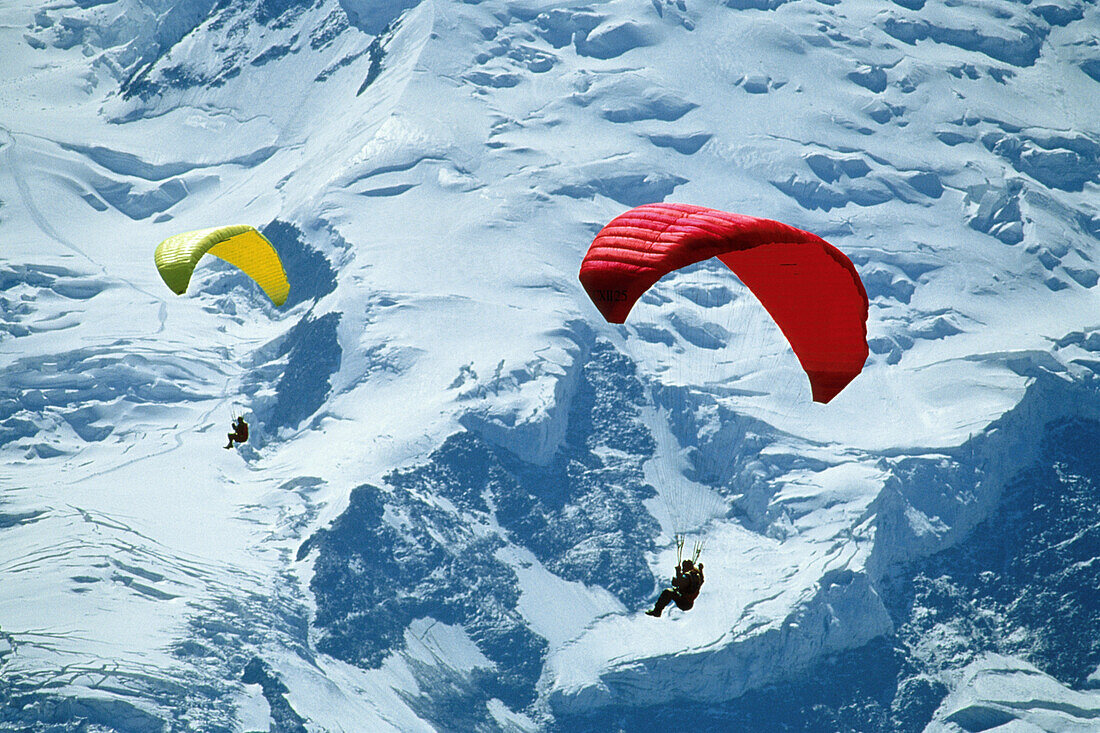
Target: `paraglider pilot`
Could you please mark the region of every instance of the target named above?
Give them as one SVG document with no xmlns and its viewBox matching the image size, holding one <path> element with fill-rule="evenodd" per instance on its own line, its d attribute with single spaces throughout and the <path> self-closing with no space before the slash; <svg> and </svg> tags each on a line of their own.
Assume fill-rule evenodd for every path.
<svg viewBox="0 0 1100 733">
<path fill-rule="evenodd" d="M 696 565 L 691 559 L 684 559 L 676 569 L 672 581 L 672 586 L 663 590 L 657 600 L 653 609 L 645 611 L 647 615 L 659 617 L 670 602 L 674 602 L 677 607 L 684 611 L 688 611 L 692 608 L 704 581 L 703 566 L 701 562 Z"/>
<path fill-rule="evenodd" d="M 227 434 L 228 439 L 228 443 L 224 448 L 229 449 L 233 447 L 234 442 L 243 443 L 248 440 L 249 428 L 247 423 L 242 416 L 239 416 L 232 425 L 234 432 Z"/>
</svg>

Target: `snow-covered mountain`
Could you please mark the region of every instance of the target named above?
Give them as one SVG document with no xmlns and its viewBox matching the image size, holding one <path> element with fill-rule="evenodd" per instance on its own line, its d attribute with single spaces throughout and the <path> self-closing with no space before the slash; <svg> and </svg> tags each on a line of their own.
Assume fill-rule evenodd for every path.
<svg viewBox="0 0 1100 733">
<path fill-rule="evenodd" d="M 665 730 L 1095 731 L 1100 714 L 1100 461 L 1100 122 L 1100 7 L 1084 0 L 614 0 L 591 4 L 529 0 L 5 0 L 0 18 L 0 729 L 98 731 Z M 822 235 L 853 259 L 868 291 L 870 357 L 862 375 L 828 405 L 816 405 L 781 337 L 743 288 L 706 264 L 660 281 L 623 327 L 604 324 L 575 279 L 581 258 L 598 229 L 629 206 L 675 200 L 780 220 Z M 279 249 L 293 286 L 281 310 L 232 266 L 203 261 L 185 297 L 172 296 L 152 266 L 154 245 L 175 233 L 227 223 L 255 223 Z M 694 611 L 644 616 L 672 567 L 674 512 L 690 504 L 708 578 Z M 238 451 L 221 450 L 232 415 L 249 416 L 254 437 Z"/>
</svg>

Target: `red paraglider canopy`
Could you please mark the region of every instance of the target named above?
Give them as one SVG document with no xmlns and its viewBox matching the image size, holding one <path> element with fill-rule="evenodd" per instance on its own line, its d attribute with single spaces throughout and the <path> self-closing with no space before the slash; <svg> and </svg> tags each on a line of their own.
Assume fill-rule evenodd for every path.
<svg viewBox="0 0 1100 733">
<path fill-rule="evenodd" d="M 760 301 L 786 337 L 809 379 L 814 401 L 827 403 L 859 374 L 867 357 L 866 328 L 868 305 L 866 291 L 851 261 L 839 250 L 816 235 L 778 222 L 690 205 L 661 203 L 639 206 L 613 219 L 594 239 L 580 267 L 580 282 L 607 321 L 622 324 L 636 301 L 665 274 L 715 256 L 727 265 Z"/>
</svg>

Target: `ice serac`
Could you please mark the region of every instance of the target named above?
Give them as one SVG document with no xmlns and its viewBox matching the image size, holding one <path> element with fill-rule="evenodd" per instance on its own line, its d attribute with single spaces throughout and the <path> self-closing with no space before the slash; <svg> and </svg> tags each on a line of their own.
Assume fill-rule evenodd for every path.
<svg viewBox="0 0 1100 733">
<path fill-rule="evenodd" d="M 605 666 L 596 670 L 596 675 L 586 679 L 572 668 L 580 664 L 579 653 L 593 654 L 594 649 L 566 649 L 552 657 L 549 666 L 556 680 L 548 699 L 554 710 L 568 720 L 598 719 L 601 714 L 614 715 L 614 708 L 660 707 L 687 700 L 694 705 L 719 705 L 751 690 L 806 673 L 822 656 L 858 647 L 893 630 L 891 621 L 865 574 L 845 570 L 827 572 L 815 590 L 808 589 L 810 597 L 786 618 L 772 622 L 743 613 L 724 629 L 710 618 L 703 622 L 714 637 L 689 632 L 678 622 L 668 634 L 685 641 L 692 638 L 686 648 L 644 661 L 598 658 Z M 607 631 L 629 638 L 652 639 L 653 629 L 641 628 L 643 621 L 618 620 L 604 624 Z"/>
<path fill-rule="evenodd" d="M 561 364 L 555 358 L 543 357 L 524 366 L 505 373 L 502 364 L 495 369 L 492 378 L 467 384 L 464 375 L 451 384 L 458 394 L 457 399 L 470 405 L 458 418 L 460 424 L 492 443 L 508 451 L 524 461 L 540 465 L 546 465 L 559 450 L 568 428 L 569 410 L 587 354 L 591 336 L 584 337 L 591 329 L 582 322 L 577 322 L 548 337 L 548 341 L 552 339 L 568 338 L 573 344 L 565 349 L 558 349 L 553 356 L 562 359 Z"/>
<path fill-rule="evenodd" d="M 962 677 L 958 686 L 936 712 L 932 722 L 925 730 L 931 733 L 944 733 L 961 729 L 987 731 L 1036 730 L 1093 731 L 1100 716 L 1100 692 L 1072 690 L 1033 666 L 1016 659 L 990 654 L 972 663 L 962 670 Z"/>
</svg>

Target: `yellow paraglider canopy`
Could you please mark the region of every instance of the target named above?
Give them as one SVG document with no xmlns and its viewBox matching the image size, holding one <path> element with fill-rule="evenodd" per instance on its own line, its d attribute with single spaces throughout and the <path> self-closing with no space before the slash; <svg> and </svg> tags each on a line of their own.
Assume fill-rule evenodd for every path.
<svg viewBox="0 0 1100 733">
<path fill-rule="evenodd" d="M 171 290 L 179 295 L 186 292 L 192 274 L 202 255 L 209 254 L 229 262 L 247 274 L 260 286 L 277 307 L 286 303 L 289 292 L 289 283 L 280 259 L 270 242 L 251 225 L 235 225 L 198 230 L 175 235 L 163 241 L 157 246 L 154 257 L 159 274 Z"/>
</svg>

